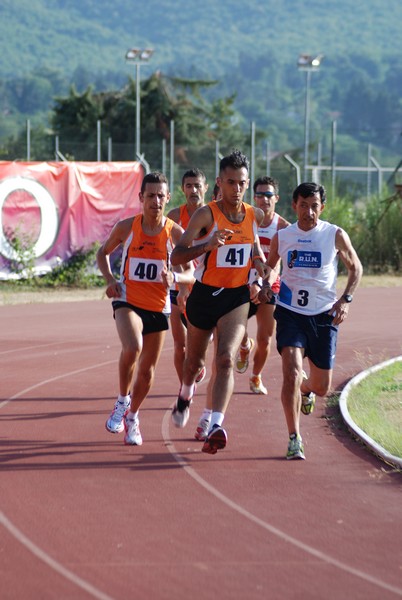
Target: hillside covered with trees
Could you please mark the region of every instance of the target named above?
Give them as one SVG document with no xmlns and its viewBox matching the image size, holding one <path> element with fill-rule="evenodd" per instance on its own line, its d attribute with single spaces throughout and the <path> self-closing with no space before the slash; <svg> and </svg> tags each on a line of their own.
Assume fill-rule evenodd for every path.
<svg viewBox="0 0 402 600">
<path fill-rule="evenodd" d="M 165 76 L 166 80 L 216 81 L 215 85 L 200 86 L 197 92 L 201 102 L 194 96 L 186 104 L 185 97 L 191 90 L 182 85 L 179 96 L 189 124 L 200 119 L 213 141 L 220 109 L 226 122 L 220 134 L 236 141 L 249 134 L 250 122 L 255 122 L 261 155 L 267 139 L 273 152 L 301 152 L 303 147 L 305 75 L 295 67 L 299 53 L 324 54 L 323 66 L 311 77 L 311 155 L 315 157 L 319 143 L 323 161 L 328 161 L 331 149 L 331 124 L 336 120 L 338 135 L 337 161 L 342 164 L 367 164 L 367 144 L 382 166 L 395 166 L 402 155 L 402 38 L 400 31 L 402 4 L 399 0 L 388 0 L 385 4 L 377 0 L 327 0 L 265 0 L 233 1 L 153 0 L 141 3 L 130 0 L 115 0 L 112 4 L 103 0 L 2 0 L 0 8 L 0 158 L 24 157 L 25 121 L 30 118 L 36 138 L 58 134 L 78 136 L 84 145 L 86 136 L 94 140 L 94 121 L 65 130 L 60 108 L 72 96 L 90 98 L 99 108 L 91 116 L 101 120 L 108 134 L 121 143 L 132 141 L 133 129 L 115 120 L 111 130 L 111 112 L 105 112 L 105 97 L 115 104 L 114 116 L 119 106 L 115 98 L 132 98 L 126 107 L 126 117 L 134 110 L 133 69 L 123 61 L 128 47 L 153 47 L 154 54 L 149 64 L 141 68 L 142 92 L 148 97 L 149 87 Z M 43 143 L 38 145 L 35 159 L 46 159 Z M 194 128 L 187 124 L 186 130 L 190 143 Z M 143 139 L 152 134 L 144 123 Z M 144 116 L 153 112 L 144 107 Z"/>
</svg>

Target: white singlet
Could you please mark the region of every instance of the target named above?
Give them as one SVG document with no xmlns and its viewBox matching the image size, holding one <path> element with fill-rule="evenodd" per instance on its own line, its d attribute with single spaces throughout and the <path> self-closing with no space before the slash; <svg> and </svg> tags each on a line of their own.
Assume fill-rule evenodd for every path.
<svg viewBox="0 0 402 600">
<path fill-rule="evenodd" d="M 281 284 L 277 304 L 298 313 L 308 315 L 315 315 L 328 311 L 336 301 L 336 285 L 338 260 L 335 244 L 335 238 L 338 227 L 327 222 L 318 220 L 316 227 L 309 231 L 304 231 L 299 228 L 297 223 L 278 231 L 278 253 L 282 260 Z"/>
</svg>

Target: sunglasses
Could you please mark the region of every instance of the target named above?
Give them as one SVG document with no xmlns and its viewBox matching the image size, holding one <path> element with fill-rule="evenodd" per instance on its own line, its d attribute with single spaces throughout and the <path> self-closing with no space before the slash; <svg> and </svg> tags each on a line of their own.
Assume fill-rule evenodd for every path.
<svg viewBox="0 0 402 600">
<path fill-rule="evenodd" d="M 267 191 L 265 192 L 255 192 L 254 196 L 260 197 L 264 196 L 268 198 L 270 198 L 276 195 L 276 193 L 275 192 L 271 192 Z"/>
</svg>

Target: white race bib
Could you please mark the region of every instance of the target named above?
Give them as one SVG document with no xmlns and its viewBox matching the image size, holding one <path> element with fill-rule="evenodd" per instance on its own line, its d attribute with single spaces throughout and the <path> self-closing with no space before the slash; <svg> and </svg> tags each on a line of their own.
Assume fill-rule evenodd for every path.
<svg viewBox="0 0 402 600">
<path fill-rule="evenodd" d="M 144 282 L 162 282 L 161 274 L 164 264 L 164 260 L 155 260 L 142 258 L 132 257 L 129 263 L 129 279 L 133 281 Z"/>
<path fill-rule="evenodd" d="M 221 268 L 241 268 L 246 267 L 249 260 L 251 252 L 251 244 L 231 244 L 220 246 L 217 250 L 217 266 Z"/>
</svg>

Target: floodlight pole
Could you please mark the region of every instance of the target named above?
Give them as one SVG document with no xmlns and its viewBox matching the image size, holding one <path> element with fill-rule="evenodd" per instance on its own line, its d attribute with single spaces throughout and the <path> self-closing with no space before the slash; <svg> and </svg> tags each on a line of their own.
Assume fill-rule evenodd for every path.
<svg viewBox="0 0 402 600">
<path fill-rule="evenodd" d="M 138 61 L 136 64 L 136 142 L 135 144 L 136 156 L 140 155 L 140 64 Z"/>
<path fill-rule="evenodd" d="M 307 173 L 309 145 L 309 134 L 310 112 L 310 96 L 311 74 L 311 70 L 306 70 L 306 77 L 305 100 L 305 111 L 304 134 L 304 154 L 303 173 L 304 181 L 307 181 Z"/>
<path fill-rule="evenodd" d="M 322 54 L 315 57 L 305 54 L 299 55 L 297 66 L 299 70 L 304 70 L 306 73 L 305 100 L 305 109 L 304 132 L 304 157 L 303 155 L 304 168 L 303 173 L 304 181 L 307 181 L 308 173 L 309 136 L 310 120 L 310 97 L 311 75 L 312 71 L 316 71 L 319 69 L 323 56 Z"/>
<path fill-rule="evenodd" d="M 145 49 L 132 48 L 127 51 L 125 57 L 127 62 L 135 64 L 136 68 L 136 122 L 135 145 L 135 153 L 137 158 L 141 155 L 140 140 L 140 69 L 140 65 L 149 61 L 149 60 L 153 54 L 154 50 L 149 48 Z"/>
</svg>

